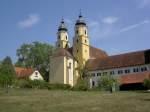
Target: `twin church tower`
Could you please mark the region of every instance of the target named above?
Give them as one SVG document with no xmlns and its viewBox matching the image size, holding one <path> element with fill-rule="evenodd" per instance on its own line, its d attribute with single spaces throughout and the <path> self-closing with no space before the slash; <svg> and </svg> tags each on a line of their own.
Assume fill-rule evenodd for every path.
<svg viewBox="0 0 150 112">
<path fill-rule="evenodd" d="M 84 19 L 82 15 L 80 14 L 78 19 L 75 24 L 74 32 L 75 32 L 73 39 L 73 44 L 72 48 L 73 48 L 72 54 L 77 61 L 82 63 L 84 64 L 89 58 L 89 40 L 88 35 L 87 26 Z M 69 40 L 67 30 L 68 32 L 68 30 L 65 25 L 63 18 L 61 22 L 61 23 L 58 29 L 57 38 L 56 46 L 58 49 L 61 48 L 68 49 L 70 45 L 69 44 Z"/>
<path fill-rule="evenodd" d="M 63 19 L 62 20 L 59 27 L 58 28 L 56 46 L 57 50 L 56 51 L 51 58 L 50 70 L 50 83 L 61 83 L 66 84 L 75 85 L 77 79 L 79 75 L 78 76 L 78 71 L 77 69 L 78 67 L 83 65 L 88 60 L 90 55 L 89 46 L 89 39 L 88 35 L 87 26 L 85 21 L 82 15 L 80 14 L 75 24 L 74 31 L 75 33 L 73 39 L 73 45 L 74 46 L 70 47 L 68 34 L 68 30 Z"/>
</svg>

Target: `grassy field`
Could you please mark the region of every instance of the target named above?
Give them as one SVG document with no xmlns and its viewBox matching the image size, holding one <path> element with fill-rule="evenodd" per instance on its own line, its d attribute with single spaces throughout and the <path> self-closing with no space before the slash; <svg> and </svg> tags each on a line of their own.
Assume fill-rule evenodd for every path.
<svg viewBox="0 0 150 112">
<path fill-rule="evenodd" d="M 150 93 L 134 92 L 121 92 L 110 94 L 112 93 L 96 92 L 84 92 L 64 91 L 58 91 L 38 90 L 23 90 L 19 89 L 21 90 L 12 90 L 7 94 L 4 93 L 4 91 L 0 90 L 0 112 L 150 112 Z"/>
</svg>

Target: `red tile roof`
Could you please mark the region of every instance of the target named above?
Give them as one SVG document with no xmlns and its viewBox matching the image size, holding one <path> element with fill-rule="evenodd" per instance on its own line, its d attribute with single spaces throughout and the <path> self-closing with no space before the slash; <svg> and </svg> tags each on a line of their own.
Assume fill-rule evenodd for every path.
<svg viewBox="0 0 150 112">
<path fill-rule="evenodd" d="M 17 78 L 21 79 L 19 78 L 27 78 L 35 71 L 33 69 L 29 68 L 27 68 L 15 67 L 15 69 L 17 77 Z"/>
<path fill-rule="evenodd" d="M 52 58 L 62 56 L 73 57 L 71 53 L 66 49 L 62 48 L 58 49 L 52 56 Z"/>
<path fill-rule="evenodd" d="M 134 52 L 117 55 L 111 56 L 105 58 L 89 59 L 88 61 L 88 65 L 87 65 L 90 71 L 95 70 L 110 69 L 115 68 L 126 67 L 140 65 L 145 64 L 145 51 L 136 51 L 138 52 Z"/>
<path fill-rule="evenodd" d="M 99 58 L 97 59 L 102 59 L 108 57 L 107 53 L 104 51 L 100 49 L 96 48 L 92 46 L 91 45 L 89 50 L 90 52 L 90 58 L 92 59 Z"/>
<path fill-rule="evenodd" d="M 121 84 L 125 84 L 138 83 L 143 83 L 144 79 L 150 79 L 150 71 L 148 71 L 146 72 L 133 73 L 126 75 L 122 75 L 120 78 L 120 82 Z"/>
<path fill-rule="evenodd" d="M 89 47 L 90 54 L 90 58 L 94 59 L 97 58 L 104 58 L 108 56 L 107 53 L 100 49 L 96 48 L 92 46 Z M 56 57 L 63 56 L 73 57 L 73 47 L 66 49 L 61 48 L 56 51 L 53 55 L 52 57 Z"/>
</svg>

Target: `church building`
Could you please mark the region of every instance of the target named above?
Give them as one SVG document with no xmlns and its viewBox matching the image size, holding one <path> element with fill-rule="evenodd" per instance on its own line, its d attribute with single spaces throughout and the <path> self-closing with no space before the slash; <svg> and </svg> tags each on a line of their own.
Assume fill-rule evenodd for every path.
<svg viewBox="0 0 150 112">
<path fill-rule="evenodd" d="M 100 49 L 90 45 L 87 25 L 82 15 L 80 14 L 75 24 L 74 29 L 73 45 L 71 47 L 69 41 L 68 30 L 63 19 L 62 20 L 58 28 L 56 46 L 57 50 L 56 51 L 50 58 L 50 62 L 51 62 L 50 66 L 49 81 L 51 83 L 56 83 L 69 84 L 73 87 L 77 82 L 77 80 L 79 76 L 78 69 L 78 67 L 83 66 L 86 64 L 91 75 L 92 76 L 90 80 L 91 84 L 91 86 L 97 86 L 99 78 L 103 75 L 109 74 L 112 75 L 119 77 L 123 83 L 136 83 L 142 83 L 137 81 L 136 80 L 136 79 L 141 78 L 138 80 L 142 81 L 146 78 L 150 78 L 150 49 L 148 50 L 139 51 L 128 53 L 118 55 L 110 56 L 104 51 Z M 143 74 L 148 74 L 146 75 L 141 75 Z M 131 79 L 135 80 L 134 82 Z"/>
</svg>

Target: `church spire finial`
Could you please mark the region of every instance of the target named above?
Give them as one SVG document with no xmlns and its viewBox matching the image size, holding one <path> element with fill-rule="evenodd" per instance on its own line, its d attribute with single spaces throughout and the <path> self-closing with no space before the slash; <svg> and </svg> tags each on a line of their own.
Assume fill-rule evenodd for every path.
<svg viewBox="0 0 150 112">
<path fill-rule="evenodd" d="M 64 19 L 62 15 L 61 23 L 64 23 Z"/>
<path fill-rule="evenodd" d="M 67 26 L 66 28 L 64 20 L 63 15 L 61 21 L 61 22 L 58 28 L 58 31 L 67 31 Z"/>
<path fill-rule="evenodd" d="M 80 8 L 79 17 L 79 18 L 82 17 L 82 12 Z"/>
<path fill-rule="evenodd" d="M 86 25 L 86 24 L 82 15 L 81 10 L 80 8 L 79 18 L 77 20 L 75 25 Z"/>
</svg>

